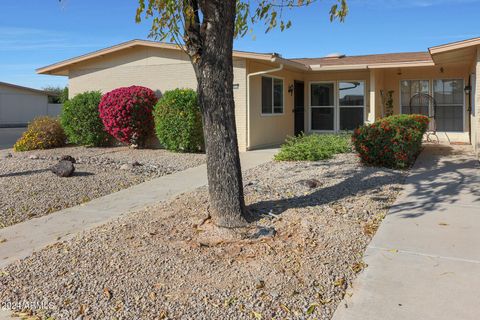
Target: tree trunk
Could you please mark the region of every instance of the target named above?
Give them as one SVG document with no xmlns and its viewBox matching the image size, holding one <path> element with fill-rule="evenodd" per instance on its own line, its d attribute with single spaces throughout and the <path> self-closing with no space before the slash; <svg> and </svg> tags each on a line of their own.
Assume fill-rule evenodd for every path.
<svg viewBox="0 0 480 320">
<path fill-rule="evenodd" d="M 198 97 L 203 116 L 203 127 L 205 138 L 207 161 L 207 169 L 210 200 L 211 216 L 217 225 L 230 228 L 246 226 L 244 196 L 236 129 L 235 116 L 235 108 L 233 92 L 233 62 L 232 55 L 236 4 L 235 0 L 206 0 L 200 1 L 204 18 L 201 32 L 202 36 L 201 50 L 198 59 L 192 58 L 198 82 Z"/>
</svg>

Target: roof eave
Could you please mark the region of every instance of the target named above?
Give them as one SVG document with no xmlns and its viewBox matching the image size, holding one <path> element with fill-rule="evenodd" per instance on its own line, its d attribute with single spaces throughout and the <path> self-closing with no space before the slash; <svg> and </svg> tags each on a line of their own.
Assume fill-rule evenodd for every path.
<svg viewBox="0 0 480 320">
<path fill-rule="evenodd" d="M 429 53 L 432 55 L 455 50 L 466 48 L 472 46 L 480 45 L 480 38 L 475 38 L 466 40 L 463 41 L 455 42 L 447 44 L 436 46 L 429 48 Z"/>
</svg>

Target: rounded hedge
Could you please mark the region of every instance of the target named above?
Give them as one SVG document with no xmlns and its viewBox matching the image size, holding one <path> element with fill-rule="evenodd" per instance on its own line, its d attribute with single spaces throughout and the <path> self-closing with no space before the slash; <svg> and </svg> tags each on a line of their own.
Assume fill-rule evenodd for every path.
<svg viewBox="0 0 480 320">
<path fill-rule="evenodd" d="M 410 167 L 414 162 L 422 147 L 422 139 L 427 130 L 429 122 L 428 117 L 420 115 L 396 115 L 381 119 L 372 124 L 368 124 L 355 129 L 352 139 L 353 144 L 361 159 L 365 163 L 371 165 L 402 169 Z"/>
<path fill-rule="evenodd" d="M 200 152 L 204 150 L 204 141 L 202 120 L 196 92 L 190 89 L 177 89 L 170 91 L 166 91 L 155 107 L 154 114 L 156 134 L 160 142 L 166 149 L 179 152 Z"/>
<path fill-rule="evenodd" d="M 14 144 L 14 151 L 26 151 L 40 149 L 46 149 L 60 147 L 64 146 L 66 142 L 66 136 L 62 127 L 58 119 L 56 118 L 46 116 L 42 116 L 34 119 L 28 126 L 26 131 L 22 135 L 20 139 Z"/>
<path fill-rule="evenodd" d="M 119 88 L 109 92 L 104 95 L 101 100 L 99 106 L 100 117 L 104 125 L 107 132 L 121 142 L 138 146 L 144 146 L 147 139 L 153 132 L 154 123 L 152 111 L 157 101 L 155 94 L 151 89 L 140 86 L 132 86 Z"/>
<path fill-rule="evenodd" d="M 79 94 L 70 100 L 65 101 L 64 104 L 61 115 L 61 123 L 67 136 L 69 142 L 80 145 L 91 146 L 107 146 L 111 141 L 111 137 L 105 130 L 99 115 L 98 107 L 101 99 L 101 93 L 98 91 L 91 91 Z"/>
</svg>

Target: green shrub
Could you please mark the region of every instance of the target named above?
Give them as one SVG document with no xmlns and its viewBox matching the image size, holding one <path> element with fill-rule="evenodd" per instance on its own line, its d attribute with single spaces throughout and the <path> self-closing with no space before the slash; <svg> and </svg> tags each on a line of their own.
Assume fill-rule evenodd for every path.
<svg viewBox="0 0 480 320">
<path fill-rule="evenodd" d="M 279 153 L 275 155 L 275 160 L 280 161 L 315 161 L 332 158 L 336 154 L 349 152 L 351 149 L 349 136 L 345 134 L 321 134 L 303 135 L 303 134 L 297 137 L 289 137 L 281 147 Z"/>
<path fill-rule="evenodd" d="M 364 163 L 377 166 L 382 166 L 392 168 L 408 168 L 413 164 L 422 147 L 422 139 L 428 127 L 429 119 L 421 115 L 396 115 L 381 119 L 374 123 L 369 125 L 365 125 L 355 130 L 352 139 L 355 149 Z"/>
<path fill-rule="evenodd" d="M 40 149 L 46 149 L 65 146 L 66 137 L 63 129 L 60 124 L 59 119 L 50 117 L 44 116 L 35 119 L 29 124 L 26 130 L 18 141 L 14 144 L 14 151 L 26 151 Z"/>
<path fill-rule="evenodd" d="M 99 116 L 99 105 L 101 97 L 101 93 L 97 91 L 92 91 L 79 94 L 74 97 L 70 100 L 65 101 L 61 115 L 61 123 L 70 142 L 75 144 L 89 146 L 107 146 L 111 141 L 111 136 L 105 131 L 104 126 Z"/>
<path fill-rule="evenodd" d="M 199 152 L 204 150 L 204 139 L 201 115 L 196 92 L 190 89 L 177 89 L 165 92 L 163 96 L 156 105 L 154 110 L 155 128 L 156 134 L 161 144 L 168 150 L 183 152 Z"/>
</svg>

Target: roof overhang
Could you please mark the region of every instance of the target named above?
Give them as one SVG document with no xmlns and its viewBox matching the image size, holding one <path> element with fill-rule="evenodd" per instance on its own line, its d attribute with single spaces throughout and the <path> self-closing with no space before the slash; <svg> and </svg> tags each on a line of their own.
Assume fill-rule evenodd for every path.
<svg viewBox="0 0 480 320">
<path fill-rule="evenodd" d="M 0 82 L 0 86 L 4 86 L 17 89 L 22 90 L 28 91 L 41 94 L 48 95 L 50 96 L 55 95 L 54 93 L 43 90 L 36 89 L 28 87 L 26 87 L 14 84 L 4 82 Z"/>
<path fill-rule="evenodd" d="M 362 64 L 340 65 L 311 65 L 309 70 L 316 71 L 337 71 L 358 70 L 378 69 L 397 68 L 420 67 L 427 67 L 436 65 L 433 61 L 416 61 L 414 62 L 387 63 L 369 64 Z"/>
<path fill-rule="evenodd" d="M 164 49 L 180 51 L 184 49 L 176 44 L 165 43 L 153 41 L 141 40 L 133 40 L 80 56 L 66 60 L 47 66 L 40 68 L 35 71 L 39 74 L 59 75 L 68 76 L 68 69 L 83 62 L 117 52 L 131 48 L 138 47 L 144 47 Z M 306 70 L 309 68 L 303 64 L 284 59 L 275 54 L 267 53 L 257 53 L 241 51 L 233 51 L 233 58 L 240 58 L 264 61 L 276 63 L 282 63 L 292 68 L 302 70 Z"/>
<path fill-rule="evenodd" d="M 475 56 L 477 51 L 477 47 L 480 46 L 480 37 L 471 39 L 455 42 L 437 46 L 429 48 L 429 51 L 435 63 L 439 64 L 456 63 L 470 63 Z"/>
</svg>

